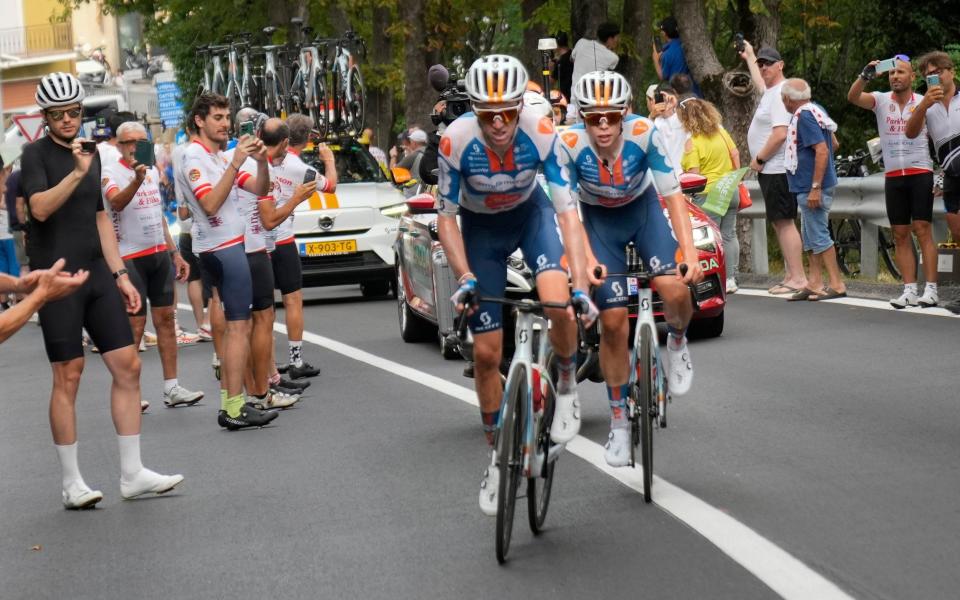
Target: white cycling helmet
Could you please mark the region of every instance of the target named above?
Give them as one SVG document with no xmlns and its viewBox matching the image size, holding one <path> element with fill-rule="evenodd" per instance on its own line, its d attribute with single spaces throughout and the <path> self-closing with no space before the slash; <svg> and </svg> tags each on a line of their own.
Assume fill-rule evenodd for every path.
<svg viewBox="0 0 960 600">
<path fill-rule="evenodd" d="M 552 107 L 549 101 L 540 93 L 533 91 L 529 91 L 523 94 L 523 100 L 524 108 L 531 111 L 541 117 L 552 117 Z"/>
<path fill-rule="evenodd" d="M 481 57 L 474 62 L 469 68 L 466 79 L 466 91 L 472 102 L 495 103 L 517 101 L 521 100 L 526 90 L 528 75 L 526 70 L 519 60 L 511 56 L 495 54 Z"/>
<path fill-rule="evenodd" d="M 70 73 L 54 72 L 43 77 L 38 84 L 35 99 L 37 105 L 42 109 L 56 108 L 81 103 L 85 96 L 83 87 L 79 80 Z"/>
<path fill-rule="evenodd" d="M 583 75 L 577 83 L 575 91 L 576 103 L 581 111 L 596 108 L 604 108 L 623 109 L 629 106 L 632 94 L 630 86 L 626 79 L 618 73 L 610 71 L 595 71 Z"/>
</svg>

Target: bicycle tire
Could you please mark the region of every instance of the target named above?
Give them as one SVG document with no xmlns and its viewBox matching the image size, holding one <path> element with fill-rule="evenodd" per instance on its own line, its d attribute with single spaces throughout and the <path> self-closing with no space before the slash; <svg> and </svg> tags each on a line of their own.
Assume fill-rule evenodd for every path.
<svg viewBox="0 0 960 600">
<path fill-rule="evenodd" d="M 497 465 L 500 475 L 499 481 L 496 522 L 496 556 L 500 565 L 505 562 L 509 549 L 511 539 L 516 496 L 522 464 L 521 439 L 523 408 L 526 404 L 524 396 L 527 386 L 527 374 L 525 368 L 519 367 L 514 372 L 506 398 L 508 403 L 499 427 Z"/>
<path fill-rule="evenodd" d="M 896 246 L 893 238 L 892 231 L 889 237 L 885 232 L 886 228 L 879 228 L 878 233 L 878 244 L 881 258 L 892 276 L 902 281 L 903 277 L 895 258 L 895 252 Z M 920 250 L 916 238 L 911 234 L 910 239 L 911 252 L 910 257 L 914 265 L 914 274 L 918 273 L 920 265 Z"/>
<path fill-rule="evenodd" d="M 276 85 L 276 79 L 272 75 L 268 74 L 264 78 L 265 89 L 264 90 L 264 111 L 270 118 L 279 117 L 277 90 Z"/>
<path fill-rule="evenodd" d="M 350 125 L 356 133 L 361 133 L 364 127 L 365 115 L 365 90 L 361 73 L 358 67 L 355 65 L 349 68 L 346 89 L 346 103 Z"/>
<path fill-rule="evenodd" d="M 320 139 L 325 139 L 329 130 L 329 122 L 328 101 L 323 71 L 318 69 L 314 83 L 314 108 L 311 116 L 314 120 L 314 124 L 316 129 L 319 134 Z"/>
<path fill-rule="evenodd" d="M 861 230 L 859 222 L 853 219 L 840 219 L 832 232 L 839 266 L 844 275 L 854 278 L 860 274 L 861 266 Z"/>
<path fill-rule="evenodd" d="M 649 325 L 644 324 L 641 331 L 640 342 L 640 365 L 642 370 L 636 384 L 639 407 L 638 415 L 639 421 L 641 454 L 643 477 L 643 489 L 644 501 L 648 503 L 652 502 L 653 442 L 653 424 L 655 416 L 655 405 L 656 401 L 653 378 L 655 374 L 654 370 L 652 346 L 656 342 L 656 338 L 652 335 Z"/>
<path fill-rule="evenodd" d="M 554 474 L 557 461 L 549 461 L 549 454 L 550 443 L 549 434 L 555 408 L 555 393 L 552 383 L 548 382 L 546 386 L 546 394 L 543 399 L 544 404 L 543 416 L 540 420 L 537 435 L 537 445 L 540 451 L 544 454 L 545 460 L 543 471 L 528 479 L 527 490 L 528 519 L 531 531 L 535 535 L 539 535 L 542 531 L 549 505 Z M 545 368 L 541 373 L 547 373 Z"/>
</svg>

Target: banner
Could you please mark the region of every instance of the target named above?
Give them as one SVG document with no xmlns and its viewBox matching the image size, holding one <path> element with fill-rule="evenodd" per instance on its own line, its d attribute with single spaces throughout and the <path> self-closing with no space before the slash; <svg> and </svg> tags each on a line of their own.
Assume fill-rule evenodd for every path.
<svg viewBox="0 0 960 600">
<path fill-rule="evenodd" d="M 158 104 L 158 110 L 161 121 L 165 128 L 178 127 L 183 119 L 183 108 L 180 99 L 180 91 L 176 81 L 156 81 L 156 85 Z"/>
<path fill-rule="evenodd" d="M 734 196 L 738 194 L 738 186 L 741 181 L 749 169 L 749 167 L 744 167 L 727 173 L 717 180 L 708 195 L 706 200 L 701 207 L 705 211 L 717 216 L 721 216 L 725 215 Z"/>
</svg>

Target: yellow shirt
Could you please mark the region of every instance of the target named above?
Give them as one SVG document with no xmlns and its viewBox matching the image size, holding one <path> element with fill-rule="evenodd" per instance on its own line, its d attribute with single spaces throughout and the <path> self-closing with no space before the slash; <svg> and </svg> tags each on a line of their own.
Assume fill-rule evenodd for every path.
<svg viewBox="0 0 960 600">
<path fill-rule="evenodd" d="M 730 151 L 735 145 L 727 131 L 721 127 L 718 131 L 711 136 L 704 136 L 700 135 L 691 137 L 681 163 L 683 170 L 687 171 L 696 168 L 700 174 L 707 178 L 707 186 L 704 193 L 709 194 L 717 180 L 723 175 L 734 169 Z"/>
</svg>

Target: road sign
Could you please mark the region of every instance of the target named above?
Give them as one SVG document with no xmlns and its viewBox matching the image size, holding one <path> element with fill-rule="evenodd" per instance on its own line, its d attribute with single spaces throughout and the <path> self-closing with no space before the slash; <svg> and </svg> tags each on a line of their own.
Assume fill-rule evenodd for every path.
<svg viewBox="0 0 960 600">
<path fill-rule="evenodd" d="M 13 116 L 13 121 L 23 136 L 30 142 L 34 141 L 44 135 L 45 121 L 42 114 L 38 113 L 34 114 L 18 115 Z"/>
<path fill-rule="evenodd" d="M 183 121 L 183 109 L 180 99 L 180 91 L 176 81 L 156 81 L 156 85 L 158 102 L 158 109 L 162 123 L 166 127 L 176 127 Z"/>
</svg>

